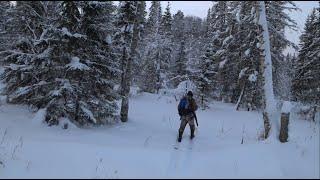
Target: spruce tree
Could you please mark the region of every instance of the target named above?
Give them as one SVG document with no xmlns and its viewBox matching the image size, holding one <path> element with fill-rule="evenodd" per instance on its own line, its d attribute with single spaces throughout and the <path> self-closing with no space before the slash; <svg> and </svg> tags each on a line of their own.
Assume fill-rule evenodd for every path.
<svg viewBox="0 0 320 180">
<path fill-rule="evenodd" d="M 291 1 L 266 1 L 266 10 L 268 23 L 269 27 L 272 59 L 274 66 L 273 74 L 274 80 L 274 86 L 275 96 L 282 99 L 284 98 L 288 98 L 287 96 L 290 91 L 289 88 L 284 89 L 283 73 L 282 69 L 287 67 L 282 67 L 289 65 L 284 62 L 285 58 L 283 51 L 289 46 L 293 47 L 293 48 L 297 49 L 296 45 L 289 40 L 285 35 L 285 28 L 290 28 L 288 29 L 296 30 L 296 22 L 291 18 L 287 12 L 290 11 L 297 10 L 295 3 Z"/>
<path fill-rule="evenodd" d="M 213 91 L 214 87 L 214 83 L 213 77 L 215 77 L 216 73 L 215 71 L 216 69 L 213 62 L 214 54 L 213 44 L 212 39 L 213 39 L 212 34 L 212 23 L 213 25 L 212 11 L 210 7 L 208 10 L 207 17 L 204 23 L 204 33 L 201 37 L 200 48 L 201 55 L 195 73 L 199 75 L 197 79 L 196 80 L 197 88 L 198 86 L 197 93 L 199 96 L 201 104 L 200 104 L 203 109 L 207 108 L 208 106 L 208 99 L 211 95 Z"/>
<path fill-rule="evenodd" d="M 10 2 L 8 1 L 1 1 L 0 4 L 0 51 L 4 50 L 8 45 L 9 44 L 9 40 L 7 36 L 5 35 L 9 32 L 6 32 L 6 25 L 9 18 L 8 13 L 8 12 L 10 9 Z"/>
<path fill-rule="evenodd" d="M 171 66 L 170 70 L 171 70 L 170 82 L 172 83 L 172 87 L 176 88 L 178 84 L 182 81 L 186 79 L 186 73 L 187 75 L 186 68 L 186 64 L 187 62 L 185 48 L 186 42 L 184 34 L 185 28 L 184 16 L 183 12 L 179 10 L 173 17 L 172 34 L 173 32 L 173 46 L 174 46 L 173 50 Z"/>
<path fill-rule="evenodd" d="M 122 97 L 120 117 L 122 122 L 128 122 L 129 100 L 130 87 L 132 79 L 132 65 L 137 54 L 136 49 L 140 40 L 140 33 L 142 29 L 143 18 L 145 11 L 144 9 L 145 5 L 143 2 L 129 1 L 124 1 L 119 8 L 116 22 L 117 32 L 116 39 L 115 43 L 117 47 L 118 58 L 121 59 L 121 71 L 122 69 L 121 78 L 121 89 L 120 93 Z"/>
<path fill-rule="evenodd" d="M 251 11 L 254 7 L 258 8 L 255 5 L 256 2 L 243 2 L 240 6 L 241 9 L 240 14 L 241 22 L 240 20 L 239 31 L 236 36 L 240 40 L 239 53 L 239 57 L 240 57 L 238 65 L 240 69 L 238 81 L 238 88 L 242 91 L 238 91 L 239 95 L 239 103 L 244 107 L 248 109 L 256 109 L 261 107 L 261 100 L 262 96 L 259 90 L 261 88 L 257 82 L 258 77 L 261 73 L 259 70 L 259 62 L 256 57 L 260 57 L 262 52 L 257 45 L 259 44 L 259 37 L 261 37 L 261 34 L 259 30 L 259 26 L 257 20 L 259 18 L 257 13 Z"/>
<path fill-rule="evenodd" d="M 160 45 L 159 47 L 161 52 L 160 55 L 160 60 L 161 58 L 160 65 L 160 72 L 158 81 L 159 85 L 158 87 L 164 88 L 168 88 L 168 85 L 170 88 L 170 83 L 167 83 L 169 79 L 170 75 L 170 73 L 168 70 L 170 66 L 170 64 L 172 60 L 173 44 L 172 39 L 173 39 L 172 30 L 172 16 L 170 10 L 170 5 L 168 1 L 168 4 L 163 15 L 162 14 L 161 23 L 159 28 L 160 41 Z"/>
<path fill-rule="evenodd" d="M 217 73 L 213 79 L 214 82 L 216 82 L 216 87 L 215 91 L 219 99 L 221 99 L 226 102 L 231 102 L 235 103 L 238 95 L 237 82 L 239 71 L 238 63 L 239 61 L 239 46 L 240 44 L 236 34 L 238 33 L 239 23 L 236 22 L 236 14 L 238 6 L 236 6 L 237 2 L 219 2 L 214 5 L 211 10 L 212 16 L 211 35 L 212 41 L 211 39 L 212 46 L 213 56 L 212 60 Z"/>
<path fill-rule="evenodd" d="M 149 17 L 148 17 L 145 30 L 146 36 L 144 39 L 145 43 L 144 56 L 143 54 L 144 63 L 142 83 L 142 88 L 144 91 L 153 93 L 158 91 L 161 87 L 162 84 L 160 74 L 161 76 L 161 68 L 163 63 L 161 58 L 162 52 L 162 47 L 161 49 L 162 44 L 161 40 L 162 40 L 160 32 L 161 18 L 161 10 L 160 1 L 152 1 L 150 9 Z"/>
<path fill-rule="evenodd" d="M 43 107 L 46 111 L 45 121 L 50 125 L 59 124 L 60 118 L 67 118 L 77 125 L 82 126 L 93 124 L 97 125 L 107 123 L 113 120 L 114 113 L 116 109 L 116 105 L 114 101 L 116 95 L 113 91 L 113 68 L 111 64 L 112 60 L 106 44 L 104 35 L 100 32 L 100 17 L 109 17 L 106 11 L 111 10 L 109 6 L 104 3 L 83 3 L 71 1 L 58 3 L 52 2 L 18 2 L 16 8 L 14 20 L 20 22 L 20 24 L 13 23 L 14 33 L 25 38 L 18 42 L 14 51 L 7 51 L 7 57 L 4 59 L 6 64 L 12 64 L 12 66 L 6 69 L 3 78 L 7 84 L 5 92 L 8 96 L 8 101 L 12 103 L 21 103 L 30 105 L 39 109 Z M 87 26 L 80 26 L 87 23 Z M 82 14 L 79 10 L 83 10 Z"/>
<path fill-rule="evenodd" d="M 137 19 L 138 17 L 140 31 L 139 36 L 139 40 L 137 44 L 136 53 L 133 63 L 132 72 L 132 81 L 133 85 L 137 85 L 137 86 L 141 87 L 141 83 L 143 78 L 143 75 L 141 69 L 143 69 L 143 65 L 144 59 L 143 59 L 145 47 L 146 47 L 146 41 L 144 40 L 146 36 L 146 31 L 145 26 L 147 21 L 146 18 L 147 13 L 146 10 L 146 2 L 144 1 L 139 2 L 142 3 L 138 6 L 138 10 Z"/>
<path fill-rule="evenodd" d="M 179 46 L 179 50 L 177 55 L 177 59 L 176 59 L 174 68 L 175 80 L 177 86 L 179 82 L 180 82 L 187 79 L 187 61 L 185 45 L 185 41 L 183 40 L 182 40 Z"/>
<path fill-rule="evenodd" d="M 293 81 L 293 95 L 294 99 L 303 103 L 311 105 L 319 106 L 320 102 L 320 84 L 319 80 L 320 76 L 320 63 L 319 58 L 320 54 L 319 43 L 319 27 L 320 23 L 319 12 L 319 7 L 317 10 L 316 7 L 308 17 L 306 21 L 304 31 L 300 38 L 300 48 L 297 60 L 294 66 L 295 71 Z"/>
<path fill-rule="evenodd" d="M 6 25 L 6 30 L 5 37 L 15 42 L 10 46 L 6 46 L 5 50 L 0 54 L 4 57 L 2 60 L 5 66 L 5 71 L 1 78 L 3 79 L 6 84 L 4 91 L 8 98 L 7 101 L 14 103 L 25 103 L 36 104 L 37 100 L 29 97 L 37 97 L 37 89 L 43 86 L 38 76 L 36 75 L 44 71 L 39 68 L 42 57 L 38 57 L 38 53 L 42 51 L 45 47 L 39 46 L 36 45 L 41 36 L 44 31 L 43 17 L 45 12 L 40 1 L 35 3 L 23 1 L 21 2 L 17 2 L 16 6 L 12 7 L 8 12 L 8 16 L 11 16 Z"/>
</svg>

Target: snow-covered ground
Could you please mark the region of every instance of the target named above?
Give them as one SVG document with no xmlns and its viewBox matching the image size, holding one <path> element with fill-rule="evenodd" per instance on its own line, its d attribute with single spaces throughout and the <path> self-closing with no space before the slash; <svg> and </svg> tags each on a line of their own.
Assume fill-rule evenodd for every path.
<svg viewBox="0 0 320 180">
<path fill-rule="evenodd" d="M 257 139 L 263 130 L 263 122 L 261 113 L 256 112 L 234 111 L 234 105 L 217 102 L 212 103 L 209 110 L 198 112 L 199 126 L 196 131 L 196 136 L 194 140 L 189 140 L 190 130 L 187 125 L 181 144 L 175 149 L 177 133 L 180 121 L 177 112 L 177 102 L 172 95 L 163 96 L 144 93 L 132 97 L 130 101 L 129 121 L 106 127 L 81 129 L 73 127 L 65 130 L 60 127 L 48 127 L 40 122 L 42 113 L 31 113 L 27 107 L 23 106 L 5 104 L 3 100 L 0 109 L 0 159 L 3 163 L 0 167 L 0 178 L 319 178 L 319 126 L 303 120 L 295 119 L 290 122 L 289 142 L 284 144 L 273 140 L 262 141 Z"/>
</svg>

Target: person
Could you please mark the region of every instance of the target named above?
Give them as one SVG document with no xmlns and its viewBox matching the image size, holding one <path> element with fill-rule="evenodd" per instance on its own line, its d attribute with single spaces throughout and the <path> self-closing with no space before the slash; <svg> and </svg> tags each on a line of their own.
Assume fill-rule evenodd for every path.
<svg viewBox="0 0 320 180">
<path fill-rule="evenodd" d="M 194 118 L 195 120 L 195 112 L 198 108 L 198 107 L 193 97 L 193 95 L 192 91 L 189 91 L 186 96 L 183 97 L 180 101 L 178 107 L 178 111 L 181 118 L 180 117 L 181 122 L 180 125 L 178 138 L 178 142 L 181 142 L 183 133 L 185 128 L 187 124 L 189 124 L 191 133 L 190 138 L 191 139 L 195 138 L 194 137 L 195 127 Z"/>
</svg>

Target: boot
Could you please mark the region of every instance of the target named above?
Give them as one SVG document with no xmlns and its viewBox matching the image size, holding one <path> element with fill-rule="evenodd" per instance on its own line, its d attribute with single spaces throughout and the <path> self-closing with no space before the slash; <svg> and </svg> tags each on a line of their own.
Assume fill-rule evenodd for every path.
<svg viewBox="0 0 320 180">
<path fill-rule="evenodd" d="M 183 132 L 179 131 L 178 142 L 181 142 L 182 138 Z"/>
<path fill-rule="evenodd" d="M 191 132 L 190 139 L 192 139 L 196 136 L 194 136 L 195 128 L 193 125 L 191 128 Z"/>
</svg>

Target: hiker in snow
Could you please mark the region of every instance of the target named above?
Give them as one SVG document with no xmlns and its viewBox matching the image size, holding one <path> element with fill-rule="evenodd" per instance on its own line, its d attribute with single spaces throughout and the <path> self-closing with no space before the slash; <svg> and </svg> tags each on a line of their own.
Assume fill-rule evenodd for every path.
<svg viewBox="0 0 320 180">
<path fill-rule="evenodd" d="M 193 98 L 193 93 L 190 91 L 189 91 L 186 96 L 185 96 L 181 99 L 179 104 L 178 107 L 178 111 L 181 118 L 180 117 L 181 122 L 179 130 L 179 133 L 178 142 L 181 142 L 182 136 L 185 128 L 187 124 L 189 124 L 191 133 L 190 138 L 191 139 L 195 138 L 194 137 L 195 127 L 194 119 L 196 118 L 195 116 L 195 112 L 198 108 L 198 107 L 194 99 Z"/>
</svg>

